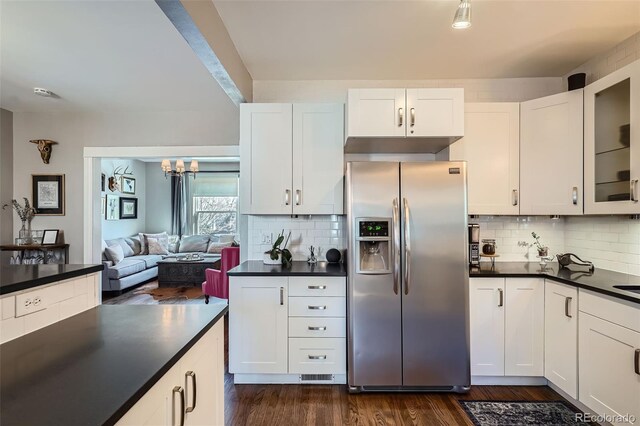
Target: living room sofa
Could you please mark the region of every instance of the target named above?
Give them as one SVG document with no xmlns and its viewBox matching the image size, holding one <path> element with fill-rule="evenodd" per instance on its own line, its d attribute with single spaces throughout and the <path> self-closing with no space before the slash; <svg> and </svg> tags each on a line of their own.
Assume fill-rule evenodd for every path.
<svg viewBox="0 0 640 426">
<path fill-rule="evenodd" d="M 166 258 L 186 256 L 188 254 L 196 253 L 205 258 L 220 256 L 219 252 L 223 247 L 233 245 L 234 235 L 204 235 L 184 236 L 180 239 L 176 236 L 165 235 L 169 241 L 166 254 L 148 254 L 148 249 L 142 241 L 146 236 L 159 234 L 141 234 L 133 236 L 104 240 L 102 246 L 103 252 L 102 256 L 104 267 L 102 281 L 102 290 L 120 293 L 128 288 L 158 278 L 158 262 Z M 124 255 L 122 259 L 116 262 L 109 254 L 108 247 L 121 246 Z"/>
</svg>

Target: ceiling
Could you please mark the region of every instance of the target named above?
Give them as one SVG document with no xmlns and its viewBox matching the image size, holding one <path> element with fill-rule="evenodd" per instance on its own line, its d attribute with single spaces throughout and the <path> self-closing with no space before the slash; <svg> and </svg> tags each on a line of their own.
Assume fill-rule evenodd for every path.
<svg viewBox="0 0 640 426">
<path fill-rule="evenodd" d="M 237 1 L 214 1 L 229 33 L 254 80 L 271 80 L 394 79 L 549 77 L 562 76 L 593 57 L 609 49 L 640 30 L 640 1 L 594 0 L 472 0 L 472 27 L 465 30 L 453 30 L 450 25 L 459 0 L 385 1 Z"/>
<path fill-rule="evenodd" d="M 172 111 L 237 109 L 153 0 L 119 1 L 2 1 L 0 63 L 0 106 L 13 111 L 77 110 L 90 111 L 129 110 Z M 44 87 L 59 95 L 59 99 L 44 98 L 33 95 L 33 87 Z"/>
</svg>

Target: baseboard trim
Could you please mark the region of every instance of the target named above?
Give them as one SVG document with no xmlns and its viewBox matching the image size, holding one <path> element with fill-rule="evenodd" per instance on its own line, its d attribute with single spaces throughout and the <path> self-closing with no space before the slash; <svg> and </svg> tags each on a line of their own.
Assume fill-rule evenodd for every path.
<svg viewBox="0 0 640 426">
<path fill-rule="evenodd" d="M 471 385 L 486 385 L 509 386 L 543 386 L 548 384 L 548 381 L 543 377 L 534 377 L 512 376 L 471 376 Z"/>
<path fill-rule="evenodd" d="M 234 374 L 234 384 L 302 384 L 300 374 Z M 334 374 L 333 377 L 334 377 L 333 381 L 320 381 L 316 384 L 347 384 L 346 374 Z M 314 383 L 306 380 L 303 384 L 313 385 Z"/>
</svg>

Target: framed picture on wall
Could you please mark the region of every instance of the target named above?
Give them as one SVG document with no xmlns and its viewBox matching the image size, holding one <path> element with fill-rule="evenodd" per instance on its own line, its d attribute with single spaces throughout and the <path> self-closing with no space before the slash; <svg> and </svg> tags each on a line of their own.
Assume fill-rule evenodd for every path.
<svg viewBox="0 0 640 426">
<path fill-rule="evenodd" d="M 106 198 L 107 197 L 103 196 L 101 198 L 101 217 L 106 217 Z"/>
<path fill-rule="evenodd" d="M 107 194 L 106 197 L 106 211 L 105 220 L 118 220 L 120 216 L 119 203 L 119 197 L 115 195 Z"/>
<path fill-rule="evenodd" d="M 121 192 L 124 194 L 135 194 L 135 185 L 136 181 L 134 178 L 130 177 L 122 176 L 121 179 Z"/>
<path fill-rule="evenodd" d="M 104 192 L 105 190 L 106 175 L 103 172 L 101 175 L 101 191 Z"/>
<path fill-rule="evenodd" d="M 120 219 L 137 219 L 137 198 L 132 198 L 120 197 Z"/>
<path fill-rule="evenodd" d="M 65 175 L 41 175 L 32 175 L 32 196 L 33 206 L 36 210 L 36 215 L 65 215 Z"/>
<path fill-rule="evenodd" d="M 44 229 L 43 234 L 41 241 L 41 245 L 53 245 L 57 244 L 59 230 L 45 230 Z"/>
</svg>

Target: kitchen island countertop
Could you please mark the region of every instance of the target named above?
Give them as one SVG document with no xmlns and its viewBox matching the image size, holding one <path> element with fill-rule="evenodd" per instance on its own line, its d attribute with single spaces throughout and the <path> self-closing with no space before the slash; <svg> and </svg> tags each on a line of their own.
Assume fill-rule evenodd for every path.
<svg viewBox="0 0 640 426">
<path fill-rule="evenodd" d="M 3 295 L 18 291 L 24 290 L 93 273 L 103 271 L 104 265 L 70 264 L 40 264 L 38 265 L 4 265 L 0 267 L 0 295 Z"/>
</svg>

